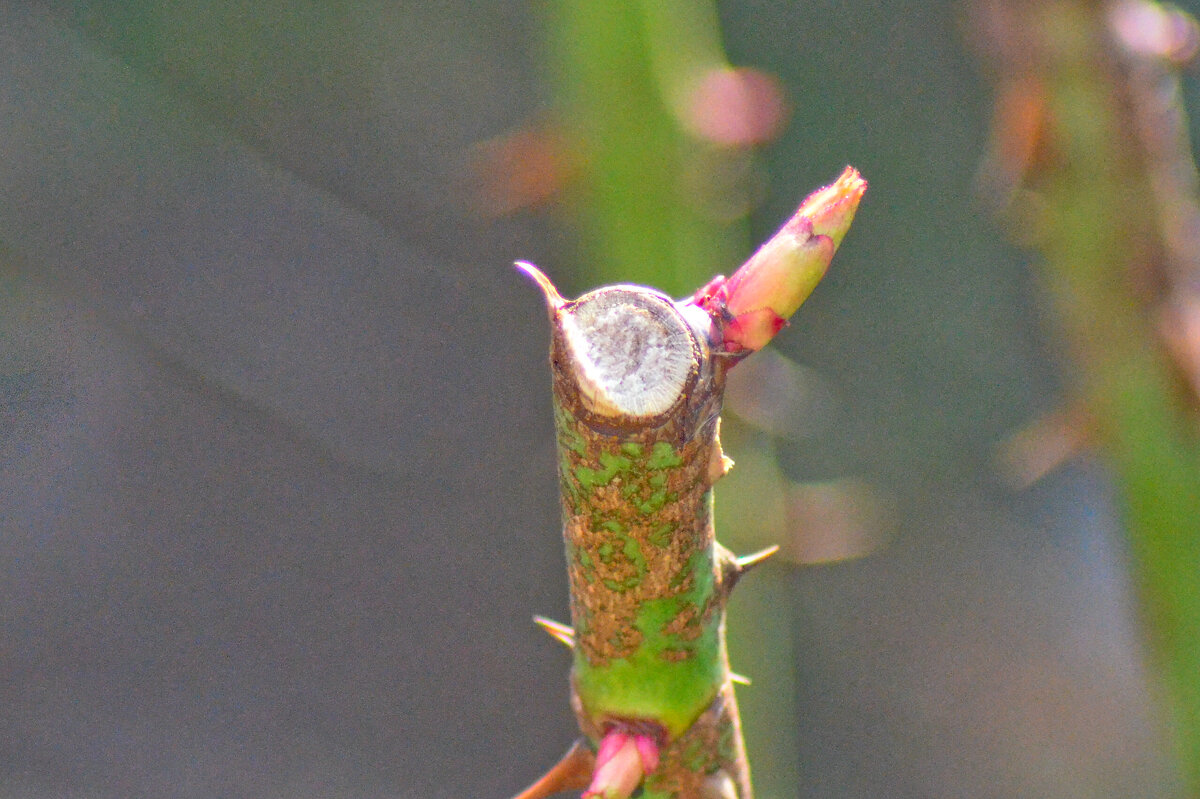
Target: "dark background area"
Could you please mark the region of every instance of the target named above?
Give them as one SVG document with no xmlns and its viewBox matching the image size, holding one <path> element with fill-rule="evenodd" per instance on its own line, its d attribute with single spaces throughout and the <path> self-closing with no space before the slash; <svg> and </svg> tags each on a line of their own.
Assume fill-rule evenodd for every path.
<svg viewBox="0 0 1200 799">
<path fill-rule="evenodd" d="M 503 2 L 371 3 L 195 2 L 182 7 L 98 1 L 0 4 L 0 788 L 5 797 L 506 797 L 532 780 L 573 741 L 564 653 L 529 622 L 532 613 L 566 617 L 543 311 L 538 295 L 510 269 L 516 257 L 541 263 L 570 295 L 592 286 L 563 215 L 535 211 L 490 221 L 471 211 L 466 169 L 472 146 L 547 111 L 536 7 Z M 770 593 L 770 618 L 733 615 L 735 668 L 756 679 L 740 696 L 775 709 L 769 724 L 745 711 L 759 797 L 1168 797 L 1174 784 L 1153 709 L 1112 495 L 1099 465 L 1077 460 L 1024 493 L 1007 489 L 991 467 L 996 444 L 1059 401 L 1058 358 L 1024 254 L 1008 246 L 972 193 L 985 138 L 989 96 L 963 38 L 962 6 L 947 2 L 778 2 L 720 4 L 730 60 L 778 74 L 794 108 L 791 127 L 762 155 L 770 190 L 753 221 L 755 241 L 766 237 L 802 196 L 853 162 L 872 185 L 833 271 L 776 346 L 823 377 L 836 400 L 835 421 L 800 443 L 780 444 L 779 460 L 792 480 L 861 475 L 887 496 L 893 525 L 888 545 L 863 559 L 817 566 L 772 565 L 741 591 Z M 777 655 L 758 663 L 738 655 L 737 631 L 754 625 L 778 639 Z"/>
</svg>

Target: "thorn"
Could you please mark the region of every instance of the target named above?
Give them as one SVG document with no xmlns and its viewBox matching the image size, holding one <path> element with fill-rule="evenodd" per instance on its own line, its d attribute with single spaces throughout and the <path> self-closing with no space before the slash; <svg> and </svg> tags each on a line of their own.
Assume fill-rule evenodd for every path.
<svg viewBox="0 0 1200 799">
<path fill-rule="evenodd" d="M 733 460 L 724 454 L 720 443 L 719 432 L 720 421 L 718 418 L 718 434 L 716 438 L 715 445 L 712 449 L 707 469 L 707 479 L 710 486 L 714 484 L 731 470 L 734 464 Z"/>
<path fill-rule="evenodd" d="M 779 545 L 775 545 L 746 556 L 738 557 L 734 556 L 722 547 L 721 561 L 722 583 L 726 596 L 731 592 L 739 580 L 749 571 L 779 551 Z"/>
<path fill-rule="evenodd" d="M 542 799 L 564 791 L 582 790 L 589 785 L 595 764 L 595 755 L 582 738 L 575 742 L 565 755 L 540 778 L 513 799 Z"/>
<path fill-rule="evenodd" d="M 553 316 L 568 302 L 561 295 L 549 278 L 534 264 L 523 261 L 517 261 L 513 263 L 517 269 L 533 280 L 542 292 L 549 312 Z"/>
<path fill-rule="evenodd" d="M 575 644 L 574 629 L 569 626 L 542 616 L 534 616 L 534 622 L 545 630 L 552 637 L 572 650 Z"/>
<path fill-rule="evenodd" d="M 751 685 L 752 683 L 750 678 L 735 672 L 730 672 L 730 679 L 733 683 L 743 685 Z"/>
<path fill-rule="evenodd" d="M 781 547 L 778 545 L 773 545 L 764 549 L 746 556 L 736 558 L 736 563 L 740 574 L 743 574 L 766 560 L 778 552 Z"/>
</svg>

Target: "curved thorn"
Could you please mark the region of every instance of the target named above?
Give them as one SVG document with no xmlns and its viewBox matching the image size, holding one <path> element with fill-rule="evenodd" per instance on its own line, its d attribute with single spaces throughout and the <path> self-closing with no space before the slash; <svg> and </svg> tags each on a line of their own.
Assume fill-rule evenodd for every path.
<svg viewBox="0 0 1200 799">
<path fill-rule="evenodd" d="M 752 683 L 751 679 L 748 677 L 735 672 L 730 672 L 730 679 L 734 684 L 751 685 Z"/>
<path fill-rule="evenodd" d="M 572 650 L 575 643 L 573 628 L 569 626 L 542 616 L 534 616 L 534 622 L 547 632 L 552 637 Z"/>
<path fill-rule="evenodd" d="M 564 791 L 585 789 L 589 784 L 595 764 L 595 755 L 582 738 L 574 743 L 564 756 L 541 777 L 522 792 L 516 795 L 513 799 L 542 799 Z"/>
<path fill-rule="evenodd" d="M 726 594 L 730 593 L 741 578 L 750 570 L 778 552 L 780 546 L 775 545 L 746 556 L 736 557 L 722 548 L 722 581 Z"/>
<path fill-rule="evenodd" d="M 534 264 L 523 261 L 517 261 L 513 263 L 517 269 L 532 279 L 542 292 L 549 312 L 552 316 L 559 311 L 566 302 L 549 278 Z"/>
<path fill-rule="evenodd" d="M 754 553 L 745 556 L 737 557 L 736 563 L 741 574 L 743 574 L 766 560 L 778 552 L 781 546 L 776 544 Z"/>
</svg>

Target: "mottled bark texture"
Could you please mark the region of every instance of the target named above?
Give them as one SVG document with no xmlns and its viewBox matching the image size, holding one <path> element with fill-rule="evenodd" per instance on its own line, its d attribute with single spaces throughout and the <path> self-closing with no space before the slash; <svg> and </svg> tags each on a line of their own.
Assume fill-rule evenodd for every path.
<svg viewBox="0 0 1200 799">
<path fill-rule="evenodd" d="M 739 565 L 714 539 L 711 487 L 729 468 L 717 438 L 727 359 L 718 349 L 721 334 L 707 313 L 644 287 L 608 286 L 566 303 L 544 282 L 552 324 L 551 362 L 573 630 L 572 703 L 582 731 L 594 746 L 613 728 L 650 736 L 660 748 L 659 762 L 643 783 L 644 796 L 750 798 L 750 783 L 724 641 L 725 604 Z"/>
<path fill-rule="evenodd" d="M 551 362 L 572 627 L 539 619 L 550 634 L 573 649 L 572 705 L 588 745 L 572 749 L 562 762 L 518 798 L 535 799 L 586 783 L 585 799 L 626 799 L 639 790 L 645 799 L 751 799 L 751 786 L 725 644 L 725 610 L 731 589 L 743 573 L 773 550 L 738 559 L 715 542 L 711 488 L 732 466 L 719 446 L 719 420 L 727 369 L 768 342 L 820 280 L 853 217 L 867 184 L 849 167 L 835 183 L 811 195 L 782 229 L 728 280 L 718 276 L 689 299 L 678 302 L 653 289 L 629 285 L 607 286 L 567 302 L 535 266 L 518 264 L 543 289 L 552 325 Z"/>
</svg>

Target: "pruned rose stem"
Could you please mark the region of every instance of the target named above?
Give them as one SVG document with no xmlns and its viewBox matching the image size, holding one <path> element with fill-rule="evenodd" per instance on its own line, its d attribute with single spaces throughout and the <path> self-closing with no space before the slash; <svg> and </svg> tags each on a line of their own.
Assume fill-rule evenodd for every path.
<svg viewBox="0 0 1200 799">
<path fill-rule="evenodd" d="M 728 281 L 718 278 L 687 301 L 676 301 L 654 289 L 630 285 L 604 286 L 569 302 L 534 265 L 517 264 L 542 290 L 551 321 L 551 370 L 572 626 L 541 619 L 539 623 L 572 650 L 571 703 L 592 758 L 576 749 L 520 797 L 536 799 L 567 787 L 589 786 L 584 796 L 623 799 L 639 788 L 647 799 L 751 799 L 751 786 L 725 644 L 725 609 L 731 590 L 742 574 L 770 552 L 739 559 L 716 543 L 711 489 L 733 464 L 722 452 L 718 432 L 726 373 L 742 358 L 765 344 L 815 286 L 850 222 L 866 184 L 851 169 L 837 183 L 813 196 L 789 223 Z M 767 312 L 780 320 L 764 328 L 756 320 Z"/>
</svg>

